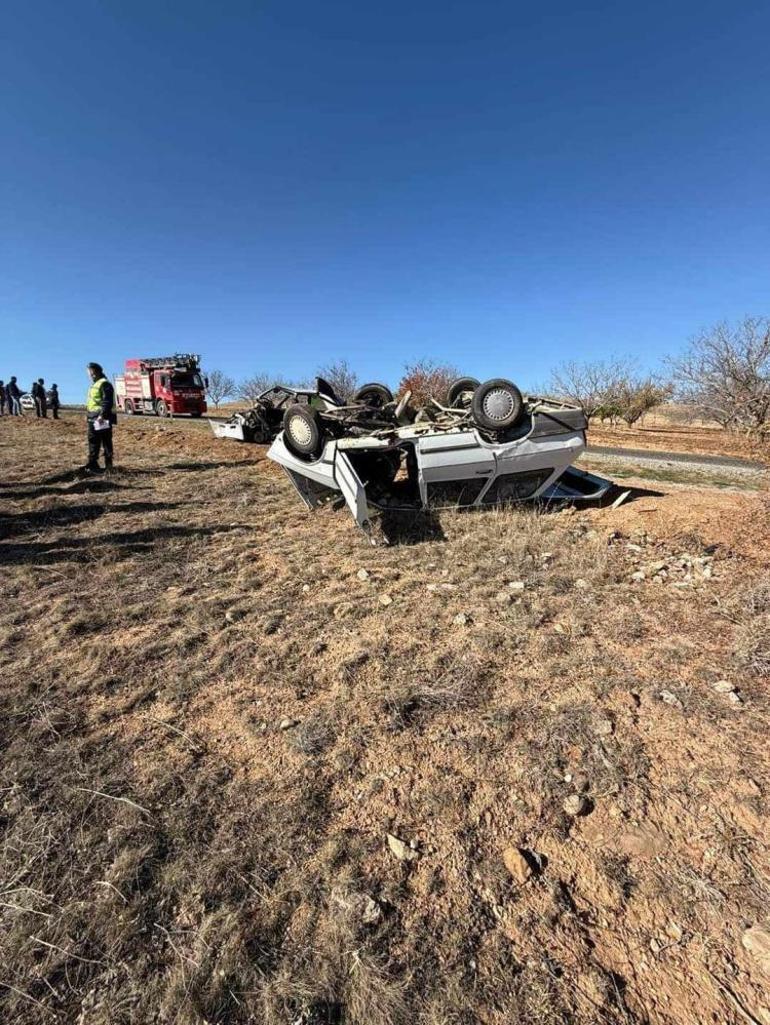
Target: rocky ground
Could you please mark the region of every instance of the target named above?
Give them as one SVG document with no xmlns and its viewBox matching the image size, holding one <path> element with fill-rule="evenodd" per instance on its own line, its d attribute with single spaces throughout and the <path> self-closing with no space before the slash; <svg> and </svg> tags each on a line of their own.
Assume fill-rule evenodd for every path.
<svg viewBox="0 0 770 1025">
<path fill-rule="evenodd" d="M 770 768 L 766 754 L 770 715 L 770 508 L 767 493 L 649 479 L 618 509 L 444 513 L 402 531 L 390 547 L 369 548 L 344 511 L 307 515 L 262 448 L 216 441 L 197 425 L 155 422 L 120 425 L 117 475 L 84 483 L 72 472 L 82 457 L 82 424 L 69 416 L 59 424 L 0 420 L 0 556 L 4 585 L 0 622 L 0 1014 L 3 1022 L 97 1025 L 152 1022 L 385 1025 L 755 1022 L 770 1025 Z"/>
</svg>

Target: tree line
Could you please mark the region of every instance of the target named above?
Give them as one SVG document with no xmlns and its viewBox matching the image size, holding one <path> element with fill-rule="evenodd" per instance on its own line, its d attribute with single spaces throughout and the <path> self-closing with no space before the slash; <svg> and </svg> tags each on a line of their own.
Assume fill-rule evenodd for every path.
<svg viewBox="0 0 770 1025">
<path fill-rule="evenodd" d="M 770 318 L 748 317 L 736 324 L 720 323 L 693 337 L 684 351 L 665 360 L 663 370 L 653 373 L 641 370 L 634 358 L 622 356 L 606 360 L 568 360 L 556 366 L 542 392 L 581 405 L 589 420 L 634 425 L 647 413 L 670 400 L 684 405 L 692 418 L 714 421 L 725 428 L 766 440 L 770 439 Z M 452 381 L 463 375 L 458 367 L 429 360 L 419 360 L 405 366 L 396 394 L 403 394 L 408 388 L 418 404 L 432 397 L 442 399 Z M 262 373 L 238 382 L 218 369 L 208 373 L 208 394 L 215 407 L 228 397 L 251 403 L 275 382 L 301 387 L 309 382 L 293 382 Z M 317 375 L 326 378 L 340 397 L 348 400 L 362 383 L 345 359 L 318 369 Z"/>
</svg>

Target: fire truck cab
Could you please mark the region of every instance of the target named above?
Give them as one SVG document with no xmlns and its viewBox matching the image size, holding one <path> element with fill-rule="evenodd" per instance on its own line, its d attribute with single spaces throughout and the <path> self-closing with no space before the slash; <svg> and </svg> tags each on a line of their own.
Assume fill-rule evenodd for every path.
<svg viewBox="0 0 770 1025">
<path fill-rule="evenodd" d="M 205 396 L 207 382 L 200 372 L 200 356 L 193 354 L 177 354 L 167 357 L 126 359 L 124 373 L 115 377 L 116 404 L 119 410 L 129 415 L 146 413 L 165 416 L 186 414 L 198 418 L 207 411 Z"/>
</svg>

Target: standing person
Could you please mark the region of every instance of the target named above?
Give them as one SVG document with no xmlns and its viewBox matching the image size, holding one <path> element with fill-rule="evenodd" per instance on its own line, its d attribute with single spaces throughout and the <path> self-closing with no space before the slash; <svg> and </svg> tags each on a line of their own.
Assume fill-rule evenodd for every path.
<svg viewBox="0 0 770 1025">
<path fill-rule="evenodd" d="M 47 418 L 47 399 L 44 384 L 44 379 L 40 378 L 35 382 L 33 382 L 32 393 L 35 403 L 36 416 L 39 418 Z"/>
<path fill-rule="evenodd" d="M 59 419 L 59 415 L 60 401 L 57 384 L 53 383 L 47 397 L 48 399 L 48 404 L 52 411 L 52 416 L 54 420 Z"/>
<path fill-rule="evenodd" d="M 12 376 L 6 389 L 8 398 L 10 412 L 14 415 L 23 415 L 22 407 L 20 402 L 21 392 L 18 386 L 16 376 Z"/>
<path fill-rule="evenodd" d="M 1 379 L 0 382 L 0 416 L 5 415 L 6 407 L 6 391 L 4 383 Z"/>
<path fill-rule="evenodd" d="M 87 412 L 88 462 L 85 469 L 88 474 L 101 472 L 98 460 L 100 449 L 104 451 L 105 471 L 111 471 L 113 464 L 113 440 L 112 427 L 117 421 L 114 408 L 114 388 L 106 377 L 100 364 L 91 362 L 87 367 L 92 383 L 87 393 L 86 408 Z"/>
</svg>

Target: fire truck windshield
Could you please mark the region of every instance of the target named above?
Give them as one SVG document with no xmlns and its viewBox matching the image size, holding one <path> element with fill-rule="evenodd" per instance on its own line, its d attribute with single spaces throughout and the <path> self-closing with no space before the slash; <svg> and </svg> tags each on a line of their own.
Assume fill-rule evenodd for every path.
<svg viewBox="0 0 770 1025">
<path fill-rule="evenodd" d="M 203 389 L 203 382 L 200 374 L 196 373 L 174 372 L 172 379 L 172 389 L 177 390 L 190 388 Z"/>
</svg>

